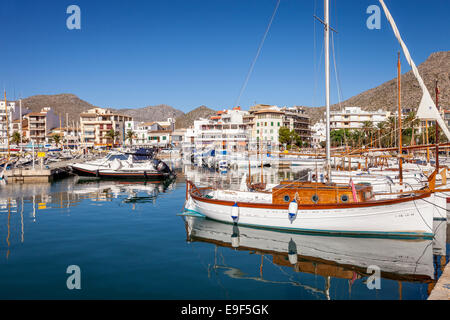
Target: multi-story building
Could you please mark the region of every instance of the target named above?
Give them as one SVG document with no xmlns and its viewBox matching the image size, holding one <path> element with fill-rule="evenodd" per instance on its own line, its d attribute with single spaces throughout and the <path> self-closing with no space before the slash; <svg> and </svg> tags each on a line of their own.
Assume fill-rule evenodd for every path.
<svg viewBox="0 0 450 320">
<path fill-rule="evenodd" d="M 442 108 L 441 111 L 441 115 L 444 121 L 448 128 L 450 128 L 450 108 Z"/>
<path fill-rule="evenodd" d="M 29 139 L 28 120 L 27 118 L 22 118 L 22 120 L 18 119 L 13 121 L 12 124 L 12 132 L 19 132 L 20 136 L 21 134 L 22 142 L 27 142 Z"/>
<path fill-rule="evenodd" d="M 246 125 L 243 119 L 248 115 L 248 111 L 242 111 L 239 106 L 230 110 L 224 110 L 218 111 L 216 115 L 212 116 L 208 119 L 199 119 L 194 121 L 193 127 L 185 129 L 183 143 L 183 149 L 185 154 L 193 151 L 198 152 L 211 149 L 226 154 L 230 152 L 245 152 L 248 147 L 249 141 L 251 137 Z"/>
<path fill-rule="evenodd" d="M 279 129 L 285 126 L 299 134 L 303 141 L 310 144 L 311 140 L 310 120 L 303 107 L 289 107 L 280 108 L 276 106 L 260 104 L 250 107 L 250 111 L 243 111 L 240 107 L 236 107 L 230 110 L 223 110 L 219 111 L 208 119 L 201 119 L 194 121 L 194 126 L 190 128 L 186 129 L 184 136 L 183 149 L 199 150 L 204 149 L 211 149 L 228 152 L 245 152 L 249 150 L 254 151 L 261 148 L 268 151 L 279 149 Z"/>
<path fill-rule="evenodd" d="M 47 107 L 41 109 L 41 112 L 31 112 L 25 116 L 28 120 L 28 136 L 30 140 L 36 144 L 42 144 L 46 142 L 46 138 L 50 131 L 58 126 L 58 117 L 51 108 Z"/>
<path fill-rule="evenodd" d="M 19 120 L 21 116 L 21 111 L 23 116 L 31 112 L 32 111 L 24 107 L 20 108 L 20 103 L 16 103 L 15 101 L 6 101 L 6 108 L 5 105 L 5 101 L 0 101 L 0 145 L 7 145 L 7 138 L 6 140 L 8 130 L 9 128 L 9 136 L 11 136 L 14 131 L 20 131 L 20 124 Z M 18 122 L 18 127 L 14 127 L 14 122 Z M 6 122 L 6 121 L 8 121 L 8 127 Z"/>
<path fill-rule="evenodd" d="M 184 141 L 185 134 L 187 130 L 188 129 L 177 129 L 173 131 L 171 135 L 171 142 L 174 148 L 180 149 L 181 148 Z"/>
<path fill-rule="evenodd" d="M 283 126 L 288 128 L 296 133 L 301 139 L 302 143 L 306 145 L 311 145 L 312 133 L 310 126 L 310 117 L 306 113 L 305 109 L 300 106 L 296 106 L 292 107 L 285 107 L 280 110 L 284 113 L 283 122 Z"/>
<path fill-rule="evenodd" d="M 106 109 L 100 108 L 93 108 L 84 113 L 80 114 L 80 125 L 81 143 L 88 147 L 101 146 L 112 146 L 114 143 L 119 144 L 123 144 L 126 138 L 126 125 L 127 121 L 132 121 L 132 117 L 126 115 L 118 114 Z M 115 141 L 107 135 L 112 129 L 116 134 Z"/>
<path fill-rule="evenodd" d="M 126 122 L 127 130 L 131 130 L 134 132 L 133 145 L 145 146 L 149 146 L 166 147 L 170 145 L 171 141 L 171 134 L 174 128 L 174 121 L 171 117 L 166 121 L 160 121 L 136 123 L 130 121 Z"/>
<path fill-rule="evenodd" d="M 326 125 L 324 121 L 320 119 L 320 121 L 316 123 L 311 127 L 312 135 L 312 139 L 311 144 L 313 148 L 319 148 L 321 147 L 321 143 L 326 141 Z"/>
<path fill-rule="evenodd" d="M 80 139 L 79 130 L 78 128 L 70 127 L 64 127 L 62 128 L 55 128 L 51 131 L 47 137 L 47 142 L 51 143 L 54 139 L 53 138 L 54 135 L 58 135 L 60 138 L 60 145 L 63 145 L 68 147 L 73 148 L 77 147 L 80 143 Z"/>
<path fill-rule="evenodd" d="M 385 121 L 391 114 L 387 111 L 380 110 L 376 111 L 364 111 L 359 107 L 346 107 L 340 111 L 330 111 L 330 130 L 345 129 L 357 129 L 362 127 L 364 122 L 368 121 L 372 122 L 374 126 L 381 122 Z"/>
<path fill-rule="evenodd" d="M 256 131 L 253 136 L 255 141 L 261 141 L 265 143 L 270 143 L 274 145 L 279 145 L 279 130 L 284 124 L 284 112 L 277 108 L 273 108 L 269 109 L 264 109 L 254 112 L 255 117 L 254 121 L 255 125 L 253 130 Z"/>
<path fill-rule="evenodd" d="M 300 136 L 303 143 L 307 145 L 311 145 L 311 139 L 310 118 L 306 113 L 305 109 L 301 106 L 285 107 L 280 108 L 276 106 L 275 106 L 261 104 L 250 107 L 249 115 L 244 118 L 244 121 L 251 132 L 252 140 L 257 141 L 261 139 L 272 145 L 272 148 L 278 148 L 279 144 L 279 129 L 282 127 L 286 127 L 296 132 Z"/>
</svg>

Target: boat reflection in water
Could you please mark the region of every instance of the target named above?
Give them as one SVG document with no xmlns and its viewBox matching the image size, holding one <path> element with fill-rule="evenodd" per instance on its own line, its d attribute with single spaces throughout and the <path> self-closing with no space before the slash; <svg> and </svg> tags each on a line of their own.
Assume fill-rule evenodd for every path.
<svg viewBox="0 0 450 320">
<path fill-rule="evenodd" d="M 205 218 L 186 215 L 184 218 L 188 242 L 202 242 L 214 244 L 216 248 L 223 247 L 261 255 L 260 277 L 246 277 L 240 269 L 214 263 L 213 269 L 225 269 L 225 274 L 233 278 L 248 279 L 266 282 L 275 282 L 263 277 L 263 258 L 271 257 L 271 263 L 280 267 L 291 267 L 297 272 L 318 275 L 324 278 L 325 289 L 320 289 L 309 284 L 291 280 L 291 285 L 302 287 L 311 292 L 317 293 L 330 300 L 331 278 L 347 279 L 349 283 L 349 291 L 356 280 L 367 284 L 371 281 L 371 277 L 374 273 L 372 266 L 379 267 L 381 278 L 398 281 L 398 297 L 402 299 L 402 282 L 424 283 L 428 296 L 445 264 L 446 229 L 447 225 L 445 221 L 435 225 L 436 236 L 434 241 L 427 239 L 409 240 L 384 238 L 342 237 L 308 235 L 259 229 L 222 223 Z M 437 265 L 435 269 L 434 261 Z M 433 260 L 433 251 L 435 255 Z"/>
<path fill-rule="evenodd" d="M 108 181 L 95 179 L 95 180 L 80 178 L 79 177 L 73 187 L 72 193 L 80 195 L 84 195 L 94 201 L 111 201 L 120 197 L 125 197 L 122 202 L 132 204 L 154 202 L 159 194 L 175 189 L 174 179 L 165 179 L 161 181 Z"/>
<path fill-rule="evenodd" d="M 109 181 L 85 178 L 74 178 L 62 181 L 56 187 L 50 183 L 22 184 L 8 184 L 0 188 L 0 235 L 2 235 L 5 227 L 6 251 L 6 259 L 10 254 L 10 247 L 15 246 L 19 238 L 21 243 L 25 243 L 26 223 L 28 214 L 32 223 L 36 223 L 39 219 L 40 214 L 44 213 L 48 210 L 58 210 L 67 213 L 79 206 L 84 201 L 89 201 L 97 206 L 101 206 L 105 202 L 121 202 L 130 205 L 134 211 L 139 203 L 155 203 L 157 197 L 162 193 L 169 192 L 175 189 L 176 185 L 175 179 L 166 179 L 162 181 Z M 54 191 L 61 189 L 65 191 Z"/>
</svg>

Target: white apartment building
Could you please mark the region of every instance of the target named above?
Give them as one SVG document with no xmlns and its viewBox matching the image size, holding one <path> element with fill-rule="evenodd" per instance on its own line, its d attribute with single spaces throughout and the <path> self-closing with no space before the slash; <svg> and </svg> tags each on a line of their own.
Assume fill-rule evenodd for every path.
<svg viewBox="0 0 450 320">
<path fill-rule="evenodd" d="M 7 126 L 6 121 L 8 121 L 9 136 L 11 136 L 16 128 L 13 124 L 14 122 L 19 120 L 21 115 L 20 113 L 22 110 L 22 117 L 32 111 L 24 107 L 20 111 L 20 104 L 15 101 L 6 101 L 6 108 L 4 100 L 0 101 L 0 145 L 6 146 L 7 142 Z M 20 121 L 19 124 L 19 128 L 18 133 L 20 130 Z"/>
<path fill-rule="evenodd" d="M 31 112 L 25 116 L 28 120 L 28 133 L 27 135 L 31 141 L 38 145 L 46 143 L 46 139 L 51 130 L 55 128 L 59 125 L 58 117 L 50 107 L 42 108 L 40 112 Z"/>
<path fill-rule="evenodd" d="M 132 120 L 132 117 L 126 115 L 118 114 L 106 109 L 100 108 L 93 108 L 84 113 L 80 114 L 80 125 L 81 143 L 85 146 L 91 147 L 96 146 L 112 146 L 114 141 L 110 137 L 106 136 L 111 129 L 118 133 L 115 141 L 116 144 L 122 144 L 126 137 L 126 126 L 125 124 Z"/>
<path fill-rule="evenodd" d="M 254 140 L 259 141 L 266 143 L 270 143 L 274 145 L 279 145 L 279 128 L 283 127 L 284 113 L 277 108 L 273 108 L 269 109 L 265 109 L 255 112 L 253 135 Z"/>
<path fill-rule="evenodd" d="M 72 148 L 76 148 L 80 144 L 80 140 L 79 129 L 75 127 L 61 127 L 63 128 L 57 127 L 59 128 L 54 128 L 49 134 L 47 137 L 47 142 L 49 143 L 53 143 L 54 141 L 53 136 L 58 134 L 61 139 L 60 140 L 60 146 L 63 145 L 66 147 Z"/>
<path fill-rule="evenodd" d="M 309 145 L 311 142 L 311 136 L 310 119 L 303 107 L 299 106 L 288 107 L 286 106 L 281 108 L 276 106 L 259 104 L 251 107 L 249 115 L 244 118 L 244 122 L 248 125 L 249 131 L 251 131 L 251 140 L 257 142 L 261 140 L 267 148 L 274 150 L 279 148 L 279 130 L 281 127 L 285 127 L 296 132 L 300 137 L 303 142 Z"/>
<path fill-rule="evenodd" d="M 216 115 L 212 116 L 208 119 L 203 119 L 195 120 L 193 127 L 185 129 L 183 143 L 183 149 L 185 153 L 194 151 L 201 152 L 201 150 L 216 150 L 217 152 L 226 154 L 232 152 L 245 152 L 252 134 L 247 130 L 247 126 L 244 122 L 244 117 L 249 113 L 246 111 L 242 111 L 239 106 L 230 110 L 226 110 L 218 111 Z"/>
<path fill-rule="evenodd" d="M 373 126 L 375 126 L 379 123 L 384 121 L 390 116 L 390 112 L 381 110 L 375 111 L 364 111 L 359 107 L 346 107 L 340 111 L 330 111 L 330 130 L 347 129 L 357 129 L 362 127 L 365 121 L 369 121 L 373 123 Z"/>
<path fill-rule="evenodd" d="M 172 133 L 174 128 L 175 122 L 174 118 L 169 118 L 165 121 L 143 122 L 137 123 L 131 120 L 125 122 L 125 135 L 130 130 L 134 132 L 134 137 L 131 143 L 136 146 L 151 147 L 168 147 L 172 142 Z M 126 144 L 130 145 L 130 141 L 127 138 Z"/>
<path fill-rule="evenodd" d="M 315 124 L 311 127 L 312 135 L 312 147 L 315 148 L 320 148 L 321 146 L 321 142 L 325 142 L 326 140 L 326 126 L 325 121 L 321 120 Z"/>
</svg>

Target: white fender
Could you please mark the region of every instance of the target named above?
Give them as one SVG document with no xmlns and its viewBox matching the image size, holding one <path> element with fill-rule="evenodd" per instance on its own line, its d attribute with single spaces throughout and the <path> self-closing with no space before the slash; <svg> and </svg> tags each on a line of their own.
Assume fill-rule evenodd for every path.
<svg viewBox="0 0 450 320">
<path fill-rule="evenodd" d="M 297 254 L 291 253 L 288 254 L 289 262 L 293 265 L 295 265 L 297 263 L 298 259 L 298 258 Z"/>
<path fill-rule="evenodd" d="M 235 202 L 235 203 L 231 208 L 231 216 L 234 222 L 238 222 L 237 221 L 239 217 L 239 208 L 237 204 L 237 202 Z"/>
<path fill-rule="evenodd" d="M 295 199 L 289 204 L 289 210 L 288 208 L 289 215 L 289 219 L 293 219 L 297 216 L 298 210 L 298 205 Z"/>
</svg>

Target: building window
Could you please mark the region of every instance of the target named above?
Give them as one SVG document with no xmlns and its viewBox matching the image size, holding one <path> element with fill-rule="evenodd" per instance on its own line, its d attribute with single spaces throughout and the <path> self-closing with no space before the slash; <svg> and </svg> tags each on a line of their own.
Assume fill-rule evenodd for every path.
<svg viewBox="0 0 450 320">
<path fill-rule="evenodd" d="M 260 124 L 259 123 L 258 121 L 257 124 L 258 128 Z"/>
<path fill-rule="evenodd" d="M 280 126 L 280 122 L 278 122 L 278 128 Z"/>
<path fill-rule="evenodd" d="M 274 124 L 275 123 L 271 122 L 271 126 L 274 126 Z"/>
<path fill-rule="evenodd" d="M 162 140 L 166 140 L 166 136 L 164 136 L 163 135 Z"/>
</svg>

